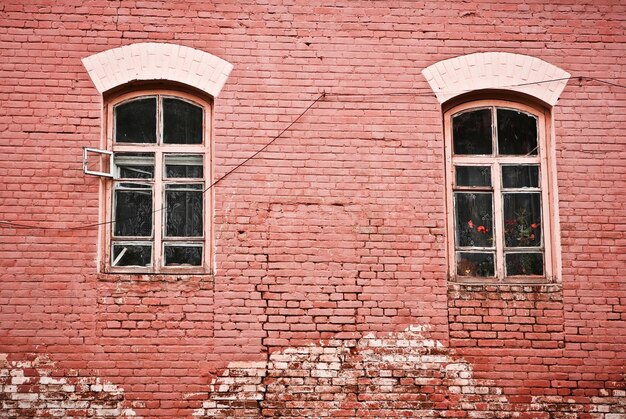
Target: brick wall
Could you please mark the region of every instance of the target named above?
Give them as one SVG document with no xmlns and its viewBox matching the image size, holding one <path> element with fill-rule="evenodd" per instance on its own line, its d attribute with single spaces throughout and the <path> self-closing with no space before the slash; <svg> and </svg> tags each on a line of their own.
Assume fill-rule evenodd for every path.
<svg viewBox="0 0 626 419">
<path fill-rule="evenodd" d="M 576 76 L 594 77 L 625 85 L 626 6 L 614 1 L 527 2 L 263 1 L 4 1 L 0 6 L 0 221 L 59 229 L 98 222 L 100 180 L 81 173 L 82 146 L 100 146 L 103 102 L 80 60 L 101 51 L 138 42 L 174 43 L 206 51 L 235 65 L 215 105 L 215 178 L 223 175 L 275 137 L 324 91 L 328 94 L 267 149 L 216 185 L 214 223 L 215 275 L 190 277 L 97 275 L 98 228 L 57 230 L 0 224 L 0 354 L 0 417 L 49 416 L 238 417 L 366 416 L 579 417 L 621 418 L 626 414 L 626 289 L 622 272 L 626 264 L 626 136 L 626 89 Z M 542 286 L 460 286 L 447 281 L 442 108 L 420 72 L 429 65 L 455 56 L 486 51 L 501 51 L 538 57 L 573 74 L 552 112 L 561 234 L 561 282 Z"/>
</svg>

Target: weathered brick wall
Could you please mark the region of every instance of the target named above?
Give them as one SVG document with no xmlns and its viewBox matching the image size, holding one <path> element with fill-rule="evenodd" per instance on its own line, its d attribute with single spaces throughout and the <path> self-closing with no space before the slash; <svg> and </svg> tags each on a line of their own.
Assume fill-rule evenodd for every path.
<svg viewBox="0 0 626 419">
<path fill-rule="evenodd" d="M 593 77 L 625 85 L 626 6 L 614 1 L 527 2 L 269 1 L 265 2 L 195 1 L 4 1 L 0 6 L 0 221 L 55 228 L 98 223 L 99 179 L 81 174 L 81 147 L 100 145 L 103 103 L 80 61 L 88 55 L 135 42 L 171 42 L 207 51 L 234 64 L 234 69 L 215 104 L 215 170 L 217 179 L 265 145 L 325 91 L 327 95 L 266 150 L 215 186 L 215 276 L 190 277 L 97 275 L 98 228 L 51 230 L 0 224 L 0 353 L 7 354 L 0 368 L 0 416 L 238 416 L 346 416 L 601 417 L 624 418 L 626 347 L 626 238 L 626 89 L 575 76 Z M 544 286 L 459 286 L 447 282 L 443 137 L 440 106 L 420 71 L 442 59 L 486 50 L 533 55 L 573 74 L 553 113 L 561 237 L 562 283 Z"/>
</svg>

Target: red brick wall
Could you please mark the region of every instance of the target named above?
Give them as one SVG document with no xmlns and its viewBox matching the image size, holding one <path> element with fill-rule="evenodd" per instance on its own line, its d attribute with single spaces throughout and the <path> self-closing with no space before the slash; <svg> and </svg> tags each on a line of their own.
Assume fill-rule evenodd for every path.
<svg viewBox="0 0 626 419">
<path fill-rule="evenodd" d="M 62 415 L 172 417 L 209 416 L 455 416 L 508 417 L 517 412 L 528 417 L 623 417 L 625 413 L 626 287 L 622 272 L 626 266 L 626 89 L 575 76 L 595 77 L 625 86 L 626 7 L 612 0 L 580 3 L 513 2 L 279 1 L 264 2 L 124 1 L 4 1 L 0 6 L 0 221 L 57 228 L 98 223 L 99 180 L 81 173 L 81 147 L 100 145 L 102 101 L 79 60 L 91 54 L 136 42 L 171 42 L 203 50 L 233 63 L 235 67 L 215 104 L 215 168 L 217 178 L 268 143 L 324 91 L 329 93 L 268 149 L 215 186 L 215 275 L 188 278 L 97 275 L 98 230 L 23 229 L 0 223 L 0 354 L 0 417 Z M 440 108 L 420 70 L 446 58 L 482 51 L 503 51 L 540 57 L 574 75 L 553 111 L 561 234 L 562 284 L 529 287 L 459 286 L 446 281 L 443 134 Z"/>
</svg>

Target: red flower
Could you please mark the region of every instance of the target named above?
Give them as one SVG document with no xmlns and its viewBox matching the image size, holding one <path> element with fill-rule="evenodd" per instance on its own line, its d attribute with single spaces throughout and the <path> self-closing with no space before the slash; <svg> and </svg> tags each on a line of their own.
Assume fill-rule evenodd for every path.
<svg viewBox="0 0 626 419">
<path fill-rule="evenodd" d="M 535 235 L 533 234 L 532 233 L 529 237 L 530 240 L 534 240 L 535 239 Z"/>
<path fill-rule="evenodd" d="M 484 233 L 486 232 L 486 228 L 485 227 L 481 225 L 482 226 L 478 226 L 477 229 L 478 232 L 482 232 Z"/>
<path fill-rule="evenodd" d="M 537 229 L 538 224 L 534 223 L 532 225 L 531 223 L 531 228 L 535 229 L 536 227 Z"/>
<path fill-rule="evenodd" d="M 474 224 L 473 224 L 472 220 L 470 220 L 468 221 L 468 225 L 470 228 L 474 228 Z"/>
</svg>

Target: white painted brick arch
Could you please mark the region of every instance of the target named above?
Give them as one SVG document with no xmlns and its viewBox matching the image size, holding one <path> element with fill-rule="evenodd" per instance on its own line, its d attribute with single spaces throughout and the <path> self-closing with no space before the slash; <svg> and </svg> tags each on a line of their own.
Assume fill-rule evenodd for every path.
<svg viewBox="0 0 626 419">
<path fill-rule="evenodd" d="M 424 69 L 422 73 L 435 93 L 439 102 L 443 103 L 450 99 L 467 92 L 484 89 L 497 89 L 517 91 L 533 96 L 552 106 L 556 104 L 570 76 L 568 72 L 542 60 L 531 56 L 502 52 L 486 52 L 460 56 L 438 62 Z"/>
<path fill-rule="evenodd" d="M 215 97 L 219 94 L 233 68 L 232 64 L 220 58 L 206 52 L 191 48 L 174 44 L 162 43 L 137 43 L 108 50 L 86 57 L 82 61 L 98 91 L 101 93 L 130 82 L 140 80 L 167 80 L 182 83 L 199 89 Z"/>
</svg>

